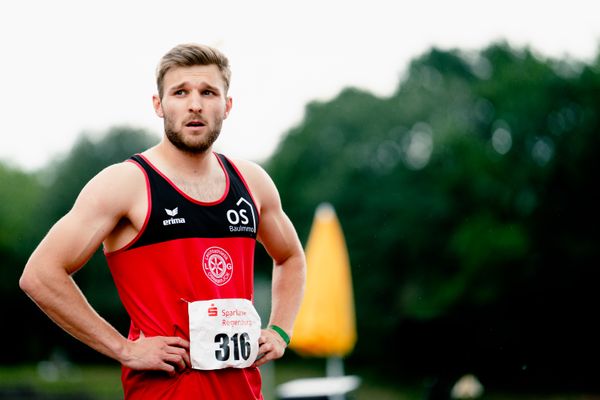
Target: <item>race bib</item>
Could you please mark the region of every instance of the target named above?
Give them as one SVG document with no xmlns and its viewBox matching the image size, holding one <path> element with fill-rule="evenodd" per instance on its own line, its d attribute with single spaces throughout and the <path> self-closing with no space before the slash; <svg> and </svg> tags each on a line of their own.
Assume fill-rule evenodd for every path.
<svg viewBox="0 0 600 400">
<path fill-rule="evenodd" d="M 188 303 L 188 308 L 190 328 L 190 350 L 192 369 L 211 370 L 226 368 L 245 368 L 251 366 L 256 359 L 258 352 L 258 342 L 261 330 L 261 320 L 251 301 L 244 299 L 213 299 L 215 300 L 199 301 Z"/>
</svg>

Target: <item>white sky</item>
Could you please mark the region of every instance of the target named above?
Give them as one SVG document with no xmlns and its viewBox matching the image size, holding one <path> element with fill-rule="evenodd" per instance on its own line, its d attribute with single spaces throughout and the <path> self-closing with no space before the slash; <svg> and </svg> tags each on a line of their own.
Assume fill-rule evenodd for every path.
<svg viewBox="0 0 600 400">
<path fill-rule="evenodd" d="M 160 57 L 174 45 L 185 42 L 197 42 L 217 46 L 229 57 L 233 72 L 231 92 L 235 106 L 224 126 L 216 148 L 230 155 L 259 161 L 271 155 L 285 131 L 300 123 L 307 101 L 332 99 L 343 87 L 354 86 L 385 96 L 392 93 L 410 61 L 434 45 L 443 48 L 480 49 L 495 41 L 504 39 L 516 46 L 529 45 L 544 56 L 574 58 L 588 62 L 595 56 L 600 44 L 600 3 L 594 0 L 547 1 L 533 0 L 506 0 L 493 2 L 472 0 L 353 1 L 349 0 L 257 1 L 111 0 L 95 1 L 12 1 L 0 2 L 0 158 L 27 169 L 39 168 L 49 160 L 69 150 L 81 132 L 102 133 L 112 126 L 124 124 L 148 129 L 159 137 L 162 133 L 162 121 L 155 116 L 151 104 L 151 96 L 155 92 L 154 71 Z"/>
</svg>

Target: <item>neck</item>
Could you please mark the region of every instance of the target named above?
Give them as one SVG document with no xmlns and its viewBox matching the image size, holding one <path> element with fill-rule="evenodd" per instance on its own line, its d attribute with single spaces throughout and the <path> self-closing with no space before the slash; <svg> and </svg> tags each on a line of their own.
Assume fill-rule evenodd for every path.
<svg viewBox="0 0 600 400">
<path fill-rule="evenodd" d="M 178 149 L 165 139 L 156 146 L 148 150 L 144 153 L 155 166 L 168 178 L 172 181 L 174 185 L 189 196 L 196 200 L 206 202 L 216 201 L 222 197 L 226 190 L 227 184 L 227 177 L 218 160 L 214 155 L 211 148 L 205 152 L 196 154 L 184 152 Z"/>
<path fill-rule="evenodd" d="M 215 166 L 216 160 L 213 154 L 212 147 L 201 153 L 193 153 L 185 152 L 177 148 L 168 139 L 165 138 L 156 146 L 148 150 L 147 155 L 151 157 L 166 170 L 177 171 L 177 175 L 184 177 L 196 177 L 210 174 Z"/>
</svg>

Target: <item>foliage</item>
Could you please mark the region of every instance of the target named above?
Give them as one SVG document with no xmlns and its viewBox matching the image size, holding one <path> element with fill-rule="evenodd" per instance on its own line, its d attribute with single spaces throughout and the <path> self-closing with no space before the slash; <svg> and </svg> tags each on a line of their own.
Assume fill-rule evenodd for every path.
<svg viewBox="0 0 600 400">
<path fill-rule="evenodd" d="M 2 185 L 0 192 L 0 259 L 2 263 L 0 270 L 0 293 L 5 293 L 11 289 L 18 278 L 20 271 L 10 267 L 19 264 L 23 264 L 27 253 L 33 241 L 31 232 L 36 230 L 36 223 L 30 219 L 30 210 L 37 209 L 41 200 L 40 196 L 42 192 L 41 187 L 34 177 L 7 165 L 0 163 L 0 181 Z"/>
<path fill-rule="evenodd" d="M 589 266 L 598 264 L 598 229 L 598 195 L 591 190 L 598 167 L 598 120 L 600 80 L 597 66 L 543 59 L 528 49 L 514 49 L 501 42 L 475 53 L 433 49 L 413 62 L 394 95 L 386 99 L 349 87 L 328 103 L 309 103 L 302 123 L 290 130 L 267 166 L 280 190 L 283 203 L 302 236 L 306 239 L 315 207 L 324 200 L 335 205 L 346 234 L 352 264 L 360 340 L 354 357 L 358 360 L 401 360 L 391 369 L 439 374 L 445 370 L 484 367 L 498 370 L 513 362 L 509 374 L 522 374 L 517 365 L 544 363 L 546 347 L 571 329 L 554 327 L 556 319 L 574 322 L 573 314 L 587 319 L 593 311 L 592 295 L 597 275 Z M 506 324 L 502 334 L 496 333 L 498 321 Z M 480 351 L 493 349 L 486 360 Z M 568 358 L 565 350 L 557 360 Z M 476 338 L 473 330 L 484 331 Z M 579 323 L 591 328 L 585 319 Z M 544 340 L 531 340 L 541 334 Z"/>
<path fill-rule="evenodd" d="M 37 210 L 43 205 L 42 188 L 38 181 L 33 176 L 8 165 L 0 163 L 0 302 L 3 306 L 2 317 L 4 321 L 2 338 L 9 344 L 2 353 L 8 360 L 17 358 L 21 349 L 26 345 L 26 341 L 19 342 L 22 338 L 14 336 L 15 329 L 8 329 L 9 324 L 14 324 L 18 321 L 27 321 L 27 313 L 23 312 L 31 302 L 19 292 L 17 283 L 23 266 L 32 250 L 36 239 L 36 233 L 41 230 L 37 220 L 31 218 L 32 210 Z M 29 328 L 25 322 L 25 329 Z"/>
</svg>

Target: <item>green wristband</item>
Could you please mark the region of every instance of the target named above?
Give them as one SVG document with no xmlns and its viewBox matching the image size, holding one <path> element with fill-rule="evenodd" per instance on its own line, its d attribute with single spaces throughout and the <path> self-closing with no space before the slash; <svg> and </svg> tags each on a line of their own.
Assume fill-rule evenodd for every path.
<svg viewBox="0 0 600 400">
<path fill-rule="evenodd" d="M 287 347 L 288 344 L 289 346 L 290 340 L 290 338 L 288 334 L 281 328 L 275 325 L 270 325 L 269 327 L 280 335 L 283 340 L 285 341 Z"/>
</svg>

